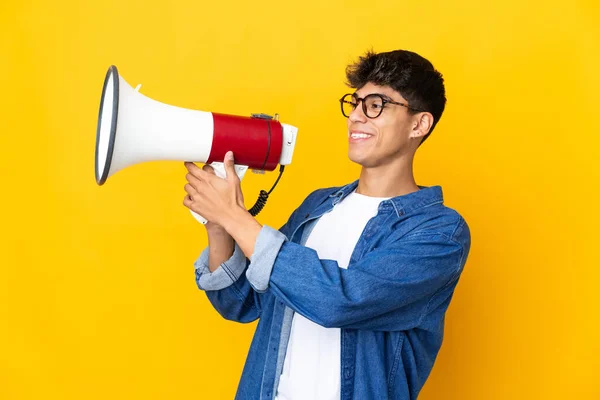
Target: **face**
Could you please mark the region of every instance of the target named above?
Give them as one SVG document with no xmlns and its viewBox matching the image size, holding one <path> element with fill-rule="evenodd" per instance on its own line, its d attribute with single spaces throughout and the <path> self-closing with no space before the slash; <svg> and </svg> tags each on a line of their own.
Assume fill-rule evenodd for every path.
<svg viewBox="0 0 600 400">
<path fill-rule="evenodd" d="M 385 104 L 381 114 L 376 118 L 369 118 L 363 113 L 362 102 L 352 111 L 347 120 L 349 147 L 348 155 L 351 160 L 365 167 L 376 167 L 389 164 L 394 164 L 415 150 L 420 140 L 416 135 L 415 127 L 418 127 L 418 120 L 419 114 L 411 115 L 406 107 L 387 103 Z M 355 92 L 357 97 L 362 98 L 373 93 L 377 93 L 390 100 L 406 104 L 408 103 L 397 91 L 387 86 L 380 86 L 368 83 Z"/>
</svg>

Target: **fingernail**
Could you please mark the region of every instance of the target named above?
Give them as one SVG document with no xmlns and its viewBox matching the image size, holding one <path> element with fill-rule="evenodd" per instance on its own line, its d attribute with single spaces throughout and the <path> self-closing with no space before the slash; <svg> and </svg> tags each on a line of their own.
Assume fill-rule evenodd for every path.
<svg viewBox="0 0 600 400">
<path fill-rule="evenodd" d="M 228 151 L 225 156 L 226 159 L 229 160 L 233 160 L 233 153 L 232 151 Z"/>
</svg>

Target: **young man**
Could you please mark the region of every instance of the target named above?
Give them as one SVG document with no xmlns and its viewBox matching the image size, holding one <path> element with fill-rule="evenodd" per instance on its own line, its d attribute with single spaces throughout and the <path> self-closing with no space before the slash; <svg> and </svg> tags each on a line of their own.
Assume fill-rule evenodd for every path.
<svg viewBox="0 0 600 400">
<path fill-rule="evenodd" d="M 227 154 L 227 179 L 217 178 L 206 165 L 203 170 L 188 162 L 185 206 L 212 221 L 206 225 L 210 244 L 195 263 L 197 283 L 223 318 L 241 322 L 259 321 L 236 395 L 236 399 L 415 399 L 431 371 L 442 342 L 445 314 L 470 250 L 470 232 L 463 218 L 455 211 L 444 206 L 441 187 L 418 187 L 413 176 L 413 161 L 416 150 L 434 129 L 445 107 L 445 91 L 442 77 L 427 60 L 412 52 L 399 50 L 380 54 L 368 53 L 346 71 L 349 85 L 357 90 L 341 98 L 342 112 L 348 119 L 349 158 L 362 166 L 359 180 L 342 187 L 320 189 L 310 194 L 279 231 L 259 224 L 245 209 L 231 153 Z"/>
</svg>

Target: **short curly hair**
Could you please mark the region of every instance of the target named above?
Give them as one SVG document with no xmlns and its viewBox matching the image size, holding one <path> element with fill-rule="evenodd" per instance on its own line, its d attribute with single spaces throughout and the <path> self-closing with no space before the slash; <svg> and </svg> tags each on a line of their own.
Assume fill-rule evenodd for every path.
<svg viewBox="0 0 600 400">
<path fill-rule="evenodd" d="M 407 100 L 411 107 L 429 112 L 433 115 L 434 120 L 430 130 L 422 139 L 421 144 L 429 137 L 441 117 L 445 107 L 446 101 L 444 81 L 441 73 L 434 68 L 431 62 L 416 53 L 405 50 L 396 50 L 388 52 L 376 53 L 370 50 L 356 62 L 346 67 L 347 85 L 352 88 L 359 89 L 369 82 L 381 86 L 388 86 L 400 93 L 403 98 Z M 410 113 L 414 114 L 420 111 L 409 109 Z"/>
</svg>

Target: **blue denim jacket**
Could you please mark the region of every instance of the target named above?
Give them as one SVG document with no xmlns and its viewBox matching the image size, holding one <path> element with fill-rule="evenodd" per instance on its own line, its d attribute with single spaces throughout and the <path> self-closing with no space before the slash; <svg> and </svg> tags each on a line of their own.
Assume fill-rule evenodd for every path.
<svg viewBox="0 0 600 400">
<path fill-rule="evenodd" d="M 226 319 L 244 323 L 259 320 L 237 391 L 236 399 L 271 399 L 275 397 L 284 360 L 294 311 L 322 326 L 341 328 L 341 399 L 416 399 L 432 368 L 442 342 L 445 314 L 470 250 L 470 232 L 467 224 L 457 212 L 444 206 L 441 186 L 421 187 L 419 191 L 386 200 L 380 204 L 377 215 L 369 221 L 355 247 L 347 269 L 339 268 L 336 261 L 319 258 L 313 249 L 303 246 L 316 220 L 357 187 L 357 181 L 340 188 L 320 189 L 310 194 L 279 231 L 264 225 L 257 239 L 254 252 L 249 261 L 237 245 L 231 258 L 210 274 L 208 267 L 208 247 L 195 262 L 196 281 L 217 311 Z"/>
</svg>

